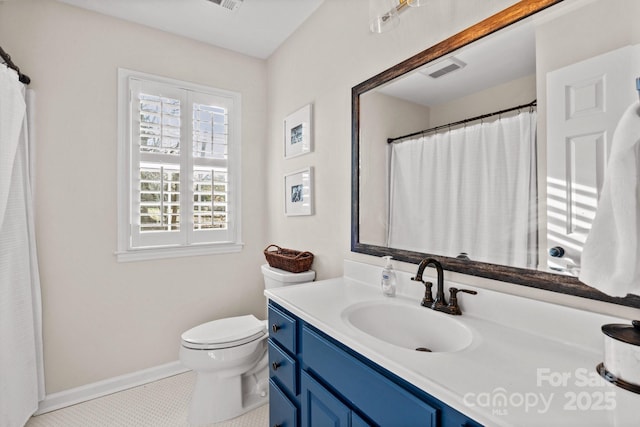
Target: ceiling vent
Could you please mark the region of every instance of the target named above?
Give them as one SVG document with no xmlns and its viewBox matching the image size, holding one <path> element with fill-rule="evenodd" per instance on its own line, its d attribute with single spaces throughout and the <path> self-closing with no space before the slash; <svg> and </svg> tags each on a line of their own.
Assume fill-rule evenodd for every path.
<svg viewBox="0 0 640 427">
<path fill-rule="evenodd" d="M 212 3 L 216 4 L 230 11 L 236 11 L 243 4 L 241 3 L 245 0 L 206 0 Z"/>
<path fill-rule="evenodd" d="M 457 70 L 464 68 L 467 64 L 454 57 L 450 57 L 434 64 L 426 67 L 420 70 L 421 73 L 435 79 L 443 76 Z"/>
</svg>

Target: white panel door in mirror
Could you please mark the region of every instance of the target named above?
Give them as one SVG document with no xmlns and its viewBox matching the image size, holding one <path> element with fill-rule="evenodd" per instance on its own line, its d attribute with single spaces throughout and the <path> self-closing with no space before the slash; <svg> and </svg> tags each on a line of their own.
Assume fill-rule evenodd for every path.
<svg viewBox="0 0 640 427">
<path fill-rule="evenodd" d="M 618 122 L 628 106 L 638 98 L 635 89 L 635 78 L 640 76 L 640 45 L 624 47 L 548 73 L 547 80 L 547 255 L 548 268 L 577 276 L 582 248 L 595 214 L 600 190 L 602 186 L 611 139 Z"/>
</svg>

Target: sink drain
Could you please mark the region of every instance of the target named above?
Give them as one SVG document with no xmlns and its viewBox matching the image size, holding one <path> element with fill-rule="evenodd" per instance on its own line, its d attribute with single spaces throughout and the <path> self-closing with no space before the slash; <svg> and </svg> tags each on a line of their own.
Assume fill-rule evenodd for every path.
<svg viewBox="0 0 640 427">
<path fill-rule="evenodd" d="M 415 349 L 416 351 L 423 352 L 431 352 L 433 351 L 425 347 L 419 347 Z"/>
</svg>

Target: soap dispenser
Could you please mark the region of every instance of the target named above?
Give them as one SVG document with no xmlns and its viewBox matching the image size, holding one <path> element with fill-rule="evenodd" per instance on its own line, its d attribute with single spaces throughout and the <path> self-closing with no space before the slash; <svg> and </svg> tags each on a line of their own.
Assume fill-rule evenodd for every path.
<svg viewBox="0 0 640 427">
<path fill-rule="evenodd" d="M 383 259 L 386 259 L 386 264 L 382 271 L 381 284 L 383 295 L 390 297 L 394 297 L 396 293 L 396 277 L 391 261 L 392 256 L 384 256 Z"/>
</svg>

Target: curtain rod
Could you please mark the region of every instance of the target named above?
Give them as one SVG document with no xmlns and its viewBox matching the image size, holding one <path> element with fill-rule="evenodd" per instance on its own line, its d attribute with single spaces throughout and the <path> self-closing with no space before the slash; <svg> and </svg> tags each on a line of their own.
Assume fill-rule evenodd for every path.
<svg viewBox="0 0 640 427">
<path fill-rule="evenodd" d="M 432 128 L 419 131 L 415 132 L 405 135 L 393 138 L 388 138 L 386 143 L 391 143 L 414 136 L 426 134 L 426 133 L 436 131 L 444 128 L 448 128 L 459 125 L 478 120 L 506 113 L 513 111 L 532 107 L 537 106 L 537 99 L 529 103 L 494 112 L 482 115 L 443 125 L 440 125 Z"/>
<path fill-rule="evenodd" d="M 26 75 L 20 72 L 19 68 L 11 59 L 10 55 L 3 50 L 0 45 L 0 56 L 6 65 L 10 68 L 14 70 L 18 73 L 19 81 L 26 85 L 28 85 L 32 80 Z"/>
</svg>

